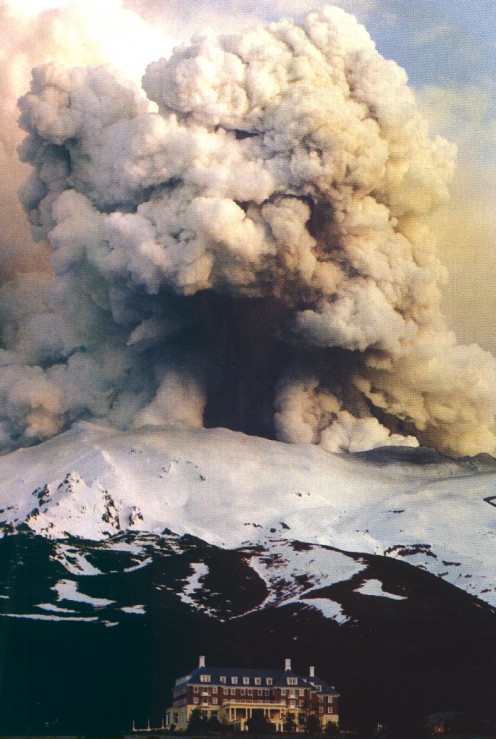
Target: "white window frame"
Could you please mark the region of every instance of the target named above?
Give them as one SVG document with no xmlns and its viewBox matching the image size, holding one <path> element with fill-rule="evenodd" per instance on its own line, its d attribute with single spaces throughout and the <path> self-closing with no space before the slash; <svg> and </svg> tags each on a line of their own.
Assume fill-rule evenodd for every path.
<svg viewBox="0 0 496 739">
<path fill-rule="evenodd" d="M 273 683 L 273 678 L 269 677 L 267 678 L 266 679 L 266 684 L 268 685 L 272 685 Z"/>
<path fill-rule="evenodd" d="M 231 677 L 231 682 L 233 685 L 237 685 L 238 683 L 238 677 Z"/>
<path fill-rule="evenodd" d="M 254 684 L 257 686 L 261 685 L 261 678 L 259 677 L 255 677 L 254 680 Z"/>
<path fill-rule="evenodd" d="M 243 677 L 243 683 L 244 685 L 248 685 L 250 684 L 250 680 L 249 677 Z"/>
<path fill-rule="evenodd" d="M 202 674 L 201 676 L 200 674 L 200 681 L 204 683 L 210 683 L 211 679 L 211 676 L 206 674 Z"/>
<path fill-rule="evenodd" d="M 227 683 L 226 682 L 226 676 L 220 676 L 220 682 L 223 684 Z"/>
</svg>

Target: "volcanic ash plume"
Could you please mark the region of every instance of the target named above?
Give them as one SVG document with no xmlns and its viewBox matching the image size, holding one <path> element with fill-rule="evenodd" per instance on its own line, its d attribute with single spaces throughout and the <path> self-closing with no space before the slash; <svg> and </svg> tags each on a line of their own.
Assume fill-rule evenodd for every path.
<svg viewBox="0 0 496 739">
<path fill-rule="evenodd" d="M 20 155 L 34 169 L 21 194 L 36 238 L 50 240 L 54 275 L 6 285 L 1 296 L 4 322 L 0 396 L 6 445 L 53 435 L 77 417 L 97 417 L 116 425 L 173 423 L 221 425 L 286 441 L 320 444 L 331 451 L 358 450 L 389 444 L 428 444 L 455 454 L 494 452 L 496 361 L 478 347 L 458 347 L 440 312 L 439 286 L 445 276 L 424 218 L 447 197 L 455 160 L 455 147 L 439 137 L 430 139 L 403 70 L 380 56 L 365 29 L 341 9 L 328 7 L 299 25 L 287 20 L 241 34 L 199 37 L 147 68 L 141 92 L 106 67 L 69 69 L 52 64 L 34 69 L 31 91 L 20 100 L 21 124 L 28 133 Z"/>
</svg>

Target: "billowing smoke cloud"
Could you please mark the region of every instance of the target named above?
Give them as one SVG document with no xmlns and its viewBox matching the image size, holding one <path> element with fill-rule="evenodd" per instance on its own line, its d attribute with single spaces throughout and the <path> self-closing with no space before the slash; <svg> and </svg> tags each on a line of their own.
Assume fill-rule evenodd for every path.
<svg viewBox="0 0 496 739">
<path fill-rule="evenodd" d="M 11 278 L 16 272 L 48 269 L 47 257 L 50 247 L 39 244 L 34 249 L 28 224 L 17 198 L 16 191 L 29 174 L 29 168 L 19 162 L 16 147 L 22 142 L 23 134 L 17 124 L 18 113 L 17 100 L 29 87 L 32 68 L 55 58 L 69 65 L 78 65 L 111 63 L 138 82 L 148 62 L 172 48 L 173 42 L 164 32 L 151 26 L 131 10 L 124 9 L 120 0 L 0 0 L 0 25 L 2 29 L 2 43 L 0 51 L 0 195 L 0 279 Z"/>
<path fill-rule="evenodd" d="M 425 217 L 446 200 L 455 162 L 455 148 L 439 136 L 431 140 L 402 68 L 380 56 L 365 29 L 341 9 L 328 7 L 299 24 L 286 20 L 239 34 L 198 36 L 146 70 L 142 92 L 106 67 L 68 68 L 51 64 L 34 69 L 31 91 L 20 100 L 21 125 L 28 133 L 20 155 L 34 170 L 21 195 L 36 238 L 51 243 L 53 275 L 7 285 L 1 297 L 6 317 L 1 355 L 0 408 L 6 445 L 49 437 L 80 416 L 102 418 L 115 425 L 171 423 L 222 425 L 291 442 L 317 443 L 332 451 L 357 450 L 388 444 L 429 444 L 456 454 L 496 451 L 494 432 L 496 361 L 478 347 L 458 347 L 440 312 L 439 284 L 445 279 Z"/>
</svg>

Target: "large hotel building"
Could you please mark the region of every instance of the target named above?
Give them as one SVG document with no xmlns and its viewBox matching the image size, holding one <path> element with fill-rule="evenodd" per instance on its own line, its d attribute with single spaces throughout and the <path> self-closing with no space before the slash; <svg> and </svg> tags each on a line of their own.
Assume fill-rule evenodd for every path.
<svg viewBox="0 0 496 739">
<path fill-rule="evenodd" d="M 335 689 L 316 676 L 314 668 L 310 666 L 308 675 L 304 677 L 295 673 L 292 669 L 290 660 L 286 658 L 284 669 L 258 669 L 207 667 L 204 657 L 200 657 L 198 667 L 186 675 L 177 679 L 173 692 L 173 705 L 166 713 L 166 724 L 169 729 L 173 725 L 177 731 L 185 731 L 192 713 L 196 708 L 204 718 L 215 717 L 234 731 L 244 731 L 248 730 L 247 721 L 255 715 L 264 716 L 277 732 L 282 732 L 290 720 L 294 725 L 294 731 L 305 731 L 299 719 L 301 715 L 316 714 L 324 729 L 329 722 L 338 723 L 338 694 Z"/>
</svg>

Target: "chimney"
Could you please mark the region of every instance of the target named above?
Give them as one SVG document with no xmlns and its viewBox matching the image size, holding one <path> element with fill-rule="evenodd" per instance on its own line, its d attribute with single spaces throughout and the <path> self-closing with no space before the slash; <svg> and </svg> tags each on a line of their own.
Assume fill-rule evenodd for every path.
<svg viewBox="0 0 496 739">
<path fill-rule="evenodd" d="M 285 659 L 285 671 L 291 671 L 291 659 Z"/>
<path fill-rule="evenodd" d="M 199 668 L 204 668 L 205 666 L 205 656 L 200 656 L 199 659 Z"/>
<path fill-rule="evenodd" d="M 309 676 L 311 677 L 315 677 L 315 668 L 314 666 L 310 666 L 309 669 Z"/>
</svg>

